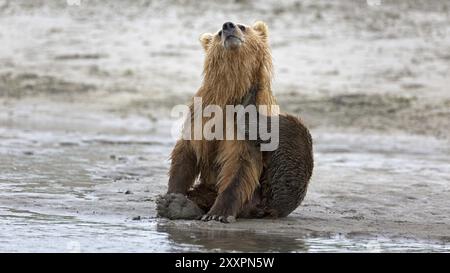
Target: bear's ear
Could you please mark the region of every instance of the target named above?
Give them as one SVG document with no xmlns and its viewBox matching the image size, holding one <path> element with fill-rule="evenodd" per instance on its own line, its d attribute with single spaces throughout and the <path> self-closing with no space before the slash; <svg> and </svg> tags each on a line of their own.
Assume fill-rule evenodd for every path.
<svg viewBox="0 0 450 273">
<path fill-rule="evenodd" d="M 268 27 L 265 22 L 260 21 L 258 21 L 254 23 L 252 27 L 263 39 L 267 41 L 268 37 Z"/>
<path fill-rule="evenodd" d="M 209 33 L 205 33 L 201 35 L 199 40 L 200 40 L 202 46 L 205 51 L 208 49 L 209 45 L 213 38 L 213 34 Z"/>
</svg>

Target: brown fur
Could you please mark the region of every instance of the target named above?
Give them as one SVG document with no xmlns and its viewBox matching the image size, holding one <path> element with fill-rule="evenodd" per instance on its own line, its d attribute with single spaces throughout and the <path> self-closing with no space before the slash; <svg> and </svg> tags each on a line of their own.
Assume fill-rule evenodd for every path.
<svg viewBox="0 0 450 273">
<path fill-rule="evenodd" d="M 272 67 L 272 59 L 268 42 L 268 29 L 265 23 L 261 22 L 257 22 L 251 27 L 246 27 L 245 35 L 245 43 L 236 51 L 228 51 L 223 48 L 218 33 L 214 34 L 203 34 L 201 37 L 201 42 L 206 54 L 204 65 L 204 79 L 201 87 L 198 91 L 195 96 L 202 97 L 204 105 L 208 105 L 215 104 L 223 107 L 228 104 L 235 105 L 240 103 L 252 85 L 258 83 L 260 89 L 257 100 L 257 104 L 266 105 L 270 106 L 277 103 L 271 91 Z"/>
<path fill-rule="evenodd" d="M 295 117 L 288 114 L 278 115 L 279 131 L 279 145 L 277 149 L 272 151 L 263 152 L 263 161 L 264 165 L 263 172 L 260 179 L 260 185 L 253 195 L 252 199 L 246 203 L 244 207 L 239 214 L 239 217 L 249 218 L 274 217 L 283 217 L 288 215 L 299 206 L 305 197 L 314 166 L 312 138 L 308 130 L 304 125 L 300 118 Z M 248 96 L 242 101 L 243 106 L 255 105 L 258 88 L 256 86 L 250 90 Z M 260 123 L 266 121 L 269 129 L 272 121 L 272 117 L 264 117 L 260 114 L 255 121 L 258 127 Z M 257 140 L 249 141 L 257 147 L 262 143 L 266 142 L 258 136 Z M 239 128 L 244 131 L 247 137 L 249 132 L 246 124 L 245 128 Z"/>
<path fill-rule="evenodd" d="M 284 114 L 279 116 L 279 147 L 274 151 L 261 153 L 260 146 L 263 140 L 250 141 L 228 140 L 179 140 L 172 153 L 172 162 L 170 173 L 168 194 L 158 199 L 158 215 L 172 219 L 194 219 L 200 217 L 202 210 L 208 213 L 202 219 L 229 222 L 236 217 L 282 217 L 287 215 L 300 205 L 306 193 L 313 168 L 312 138 L 308 130 L 298 118 Z M 235 39 L 226 46 L 224 36 L 220 37 L 218 33 L 202 35 L 201 42 L 206 54 L 204 69 L 204 80 L 196 95 L 203 98 L 203 108 L 209 105 L 217 105 L 221 106 L 241 104 L 246 105 L 275 105 L 275 100 L 271 91 L 272 64 L 268 44 L 267 26 L 260 21 L 243 31 L 231 33 L 246 40 Z M 259 127 L 261 115 L 279 114 L 270 109 L 268 113 L 260 113 L 256 122 Z M 188 119 L 193 129 L 194 107 L 191 103 L 191 115 Z M 224 47 L 236 48 L 236 44 L 240 45 L 239 50 L 227 51 Z M 199 175 L 200 183 L 193 185 Z M 224 123 L 224 131 L 237 128 L 226 128 Z M 215 116 L 203 120 L 203 124 Z M 246 132 L 245 128 L 238 129 Z M 269 116 L 268 123 L 272 122 Z"/>
<path fill-rule="evenodd" d="M 172 165 L 170 171 L 169 188 L 168 193 L 181 193 L 186 194 L 188 190 L 194 183 L 196 178 L 200 173 L 200 184 L 217 185 L 218 196 L 207 215 L 214 216 L 236 216 L 245 203 L 249 201 L 258 185 L 263 168 L 262 156 L 260 151 L 246 141 L 232 140 L 217 141 L 199 140 L 188 141 L 179 140 L 172 153 Z M 204 81 L 195 96 L 203 98 L 203 108 L 209 105 L 218 105 L 224 109 L 225 105 L 238 105 L 248 93 L 252 85 L 258 84 L 259 88 L 256 100 L 257 105 L 275 105 L 275 99 L 271 90 L 272 64 L 268 40 L 268 29 L 264 22 L 258 22 L 251 26 L 247 26 L 245 31 L 238 30 L 246 40 L 238 50 L 226 50 L 223 46 L 218 33 L 201 35 L 201 42 L 206 54 L 204 66 Z M 194 115 L 193 103 L 191 104 L 191 123 Z M 225 130 L 233 129 L 224 126 Z"/>
</svg>

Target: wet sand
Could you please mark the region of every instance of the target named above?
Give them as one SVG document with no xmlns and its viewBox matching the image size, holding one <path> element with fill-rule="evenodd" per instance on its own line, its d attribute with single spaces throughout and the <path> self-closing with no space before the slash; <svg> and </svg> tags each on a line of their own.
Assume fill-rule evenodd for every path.
<svg viewBox="0 0 450 273">
<path fill-rule="evenodd" d="M 372 7 L 360 2 L 332 3 L 325 1 L 293 1 L 280 6 L 271 1 L 256 5 L 245 1 L 224 6 L 216 2 L 178 7 L 176 1 L 163 4 L 143 1 L 133 5 L 120 1 L 107 5 L 94 1 L 79 7 L 69 7 L 60 1 L 40 2 L 0 1 L 0 160 L 0 251 L 163 251 L 312 251 L 450 251 L 450 95 L 448 91 L 450 64 L 449 52 L 450 12 L 445 1 L 414 2 L 402 1 L 393 2 L 383 1 L 380 6 Z M 274 90 L 283 111 L 300 115 L 310 127 L 314 142 L 316 164 L 310 188 L 303 204 L 287 218 L 275 220 L 241 220 L 231 225 L 212 222 L 172 221 L 155 218 L 155 197 L 166 190 L 169 155 L 175 141 L 170 132 L 174 123 L 169 111 L 173 105 L 186 102 L 200 84 L 203 55 L 197 39 L 202 32 L 216 30 L 225 19 L 246 22 L 247 18 L 264 19 L 270 26 L 275 69 Z"/>
</svg>

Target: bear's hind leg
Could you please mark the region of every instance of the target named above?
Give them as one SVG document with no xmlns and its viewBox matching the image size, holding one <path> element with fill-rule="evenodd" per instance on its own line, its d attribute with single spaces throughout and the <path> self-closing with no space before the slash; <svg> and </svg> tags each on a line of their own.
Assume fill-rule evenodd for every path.
<svg viewBox="0 0 450 273">
<path fill-rule="evenodd" d="M 280 116 L 279 124 L 280 136 L 279 148 L 269 154 L 269 158 L 266 162 L 267 166 L 260 182 L 263 199 L 264 209 L 269 212 L 267 216 L 276 217 L 284 217 L 288 215 L 300 205 L 306 194 L 314 166 L 312 142 L 311 136 L 307 128 L 303 126 L 300 120 L 290 115 Z"/>
</svg>

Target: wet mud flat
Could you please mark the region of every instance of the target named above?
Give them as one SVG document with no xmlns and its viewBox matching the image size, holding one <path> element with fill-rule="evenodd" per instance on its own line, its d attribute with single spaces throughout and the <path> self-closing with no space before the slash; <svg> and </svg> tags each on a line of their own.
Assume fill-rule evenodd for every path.
<svg viewBox="0 0 450 273">
<path fill-rule="evenodd" d="M 23 99 L 9 104 L 7 114 L 0 115 L 0 183 L 1 187 L 0 218 L 0 251 L 132 251 L 291 251 L 295 252 L 360 251 L 450 251 L 449 223 L 450 207 L 448 182 L 450 178 L 450 146 L 447 141 L 425 136 L 414 136 L 403 134 L 359 133 L 343 130 L 325 131 L 319 128 L 313 130 L 316 166 L 309 191 L 303 204 L 287 218 L 274 220 L 240 220 L 234 224 L 194 221 L 172 221 L 156 218 L 155 203 L 156 196 L 165 192 L 169 163 L 168 156 L 175 141 L 170 134 L 172 120 L 158 121 L 161 125 L 140 116 L 118 114 L 85 104 L 57 102 L 51 103 L 33 99 Z"/>
</svg>

